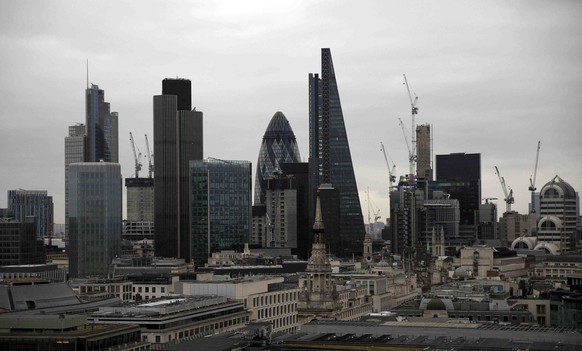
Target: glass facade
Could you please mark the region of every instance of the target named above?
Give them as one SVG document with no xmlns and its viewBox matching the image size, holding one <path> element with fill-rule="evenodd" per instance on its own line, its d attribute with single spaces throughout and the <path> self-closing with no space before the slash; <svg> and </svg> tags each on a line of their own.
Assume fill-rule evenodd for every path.
<svg viewBox="0 0 582 351">
<path fill-rule="evenodd" d="M 39 238 L 49 237 L 49 232 L 52 237 L 53 221 L 54 221 L 53 206 L 53 201 L 52 196 L 48 196 L 47 191 L 13 190 L 8 190 L 8 208 L 13 212 L 15 219 L 21 222 L 25 221 L 27 217 L 35 217 L 36 225 L 36 236 Z"/>
<path fill-rule="evenodd" d="M 104 91 L 97 86 L 92 84 L 90 88 L 86 89 L 86 132 L 87 138 L 86 149 L 86 162 L 97 162 L 101 160 L 108 162 L 118 162 L 118 142 L 117 137 L 118 113 L 110 113 L 110 104 L 104 100 Z"/>
<path fill-rule="evenodd" d="M 210 159 L 190 161 L 190 170 L 191 250 L 192 261 L 198 266 L 206 263 L 210 254 L 220 250 L 242 250 L 244 246 L 250 240 L 251 222 L 251 163 L 247 161 L 235 161 Z"/>
<path fill-rule="evenodd" d="M 321 184 L 330 183 L 339 192 L 339 233 L 328 233 L 329 240 L 336 240 L 340 242 L 341 252 L 333 252 L 339 257 L 351 257 L 354 252 L 357 256 L 362 253 L 362 243 L 365 233 L 364 225 L 356 182 L 336 79 L 330 50 L 325 48 L 322 51 L 322 75 L 320 80 L 316 74 L 309 75 L 310 150 L 311 202 L 310 217 L 314 217 L 315 190 Z M 324 223 L 329 222 L 324 218 Z"/>
<path fill-rule="evenodd" d="M 71 277 L 102 276 L 107 275 L 112 259 L 119 255 L 122 226 L 122 186 L 120 165 L 115 163 L 97 162 L 86 163 L 74 163 L 69 166 L 69 241 L 67 249 L 69 253 L 69 268 Z"/>
<path fill-rule="evenodd" d="M 281 163 L 296 163 L 301 162 L 301 159 L 295 136 L 289 122 L 282 112 L 277 111 L 273 116 L 264 134 L 257 163 L 255 186 L 254 205 L 265 204 L 265 194 L 266 190 L 265 185 L 266 180 L 273 176 L 276 168 L 279 168 Z"/>
</svg>

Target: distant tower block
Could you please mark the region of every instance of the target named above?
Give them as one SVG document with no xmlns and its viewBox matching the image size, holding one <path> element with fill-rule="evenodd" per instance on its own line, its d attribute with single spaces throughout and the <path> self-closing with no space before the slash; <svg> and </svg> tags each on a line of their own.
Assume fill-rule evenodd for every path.
<svg viewBox="0 0 582 351">
<path fill-rule="evenodd" d="M 423 178 L 427 180 L 431 181 L 433 176 L 432 161 L 432 140 L 431 127 L 428 123 L 423 125 L 418 125 L 416 128 L 416 136 L 417 158 L 417 178 Z"/>
</svg>

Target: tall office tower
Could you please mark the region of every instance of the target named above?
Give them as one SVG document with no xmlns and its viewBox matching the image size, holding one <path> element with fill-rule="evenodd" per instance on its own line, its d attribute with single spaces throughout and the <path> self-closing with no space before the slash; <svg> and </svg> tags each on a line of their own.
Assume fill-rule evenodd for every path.
<svg viewBox="0 0 582 351">
<path fill-rule="evenodd" d="M 297 201 L 297 222 L 296 226 L 297 230 L 297 249 L 292 249 L 292 253 L 297 255 L 301 259 L 308 259 L 308 256 L 311 249 L 311 234 L 309 219 L 309 214 L 308 210 L 309 206 L 309 178 L 308 163 L 281 163 L 280 166 L 281 170 L 284 175 L 292 176 L 294 180 L 294 188 L 296 189 Z"/>
<path fill-rule="evenodd" d="M 125 178 L 126 194 L 127 198 L 126 202 L 127 206 L 127 220 L 134 222 L 154 222 L 154 178 Z"/>
<path fill-rule="evenodd" d="M 149 239 L 154 240 L 154 178 L 142 178 L 134 177 L 125 179 L 126 193 L 127 217 L 123 224 L 123 238 L 132 241 L 144 239 Z"/>
<path fill-rule="evenodd" d="M 432 142 L 431 125 L 427 124 L 422 125 L 418 125 L 416 128 L 417 168 L 417 178 L 432 181 L 433 174 L 432 165 Z"/>
<path fill-rule="evenodd" d="M 52 237 L 53 231 L 54 214 L 53 209 L 53 200 L 52 196 L 48 196 L 48 191 L 39 191 L 21 190 L 8 190 L 8 209 L 13 213 L 16 220 L 22 222 L 23 222 L 29 217 L 34 217 L 36 222 L 36 234 L 38 238 Z"/>
<path fill-rule="evenodd" d="M 489 202 L 487 199 L 486 203 L 480 205 L 478 214 L 477 239 L 482 240 L 495 240 L 499 239 L 498 235 L 497 226 L 497 207 L 495 203 Z"/>
<path fill-rule="evenodd" d="M 69 227 L 69 206 L 68 183 L 68 167 L 70 163 L 84 162 L 86 158 L 85 154 L 86 150 L 85 144 L 86 138 L 85 136 L 86 132 L 86 128 L 84 124 L 77 123 L 76 125 L 68 127 L 68 135 L 65 139 L 65 237 L 68 237 Z"/>
<path fill-rule="evenodd" d="M 209 158 L 205 160 L 198 160 L 190 161 L 190 174 L 191 183 L 190 187 L 191 213 L 191 245 L 188 249 L 191 254 L 187 259 L 193 261 L 196 266 L 204 265 L 212 253 L 221 250 L 242 250 L 245 243 L 249 242 L 251 230 L 251 218 L 252 166 L 249 161 L 239 161 L 221 160 Z M 156 236 L 159 231 L 156 224 Z"/>
<path fill-rule="evenodd" d="M 575 250 L 578 243 L 577 230 L 579 223 L 579 199 L 578 194 L 572 186 L 556 175 L 556 176 L 543 186 L 540 192 L 540 218 L 537 225 L 538 233 L 537 232 L 538 240 L 555 244 L 561 252 Z"/>
<path fill-rule="evenodd" d="M 162 94 L 153 97 L 154 111 L 154 152 L 156 159 L 154 166 L 154 203 L 155 250 L 156 256 L 183 258 L 189 260 L 191 256 L 190 229 L 189 176 L 189 160 L 202 160 L 203 152 L 203 113 L 191 108 L 191 81 L 186 79 L 164 79 L 162 83 Z"/>
<path fill-rule="evenodd" d="M 67 250 L 69 254 L 69 270 L 72 278 L 90 276 L 104 276 L 108 274 L 112 259 L 119 255 L 122 226 L 122 186 L 120 165 L 116 163 L 100 162 L 85 162 L 69 164 L 69 240 Z"/>
<path fill-rule="evenodd" d="M 266 179 L 265 189 L 266 191 L 265 199 L 266 217 L 266 228 L 263 242 L 265 247 L 285 247 L 295 249 L 297 248 L 297 206 L 298 202 L 297 193 L 297 185 L 292 175 L 283 175 L 281 171 Z"/>
<path fill-rule="evenodd" d="M 337 237 L 342 250 L 335 252 L 332 246 L 332 252 L 342 257 L 350 257 L 354 254 L 361 255 L 363 247 L 362 243 L 365 233 L 364 224 L 345 126 L 337 84 L 330 50 L 325 47 L 322 51 L 321 78 L 316 74 L 309 74 L 309 118 L 310 144 L 309 148 L 310 180 L 310 216 L 312 220 L 315 213 L 315 199 L 316 189 L 322 184 L 329 184 L 338 191 L 339 199 L 339 233 L 328 232 L 327 237 Z M 326 226 L 330 224 L 329 220 L 325 218 L 326 206 L 322 198 L 322 210 Z"/>
<path fill-rule="evenodd" d="M 10 209 L 0 209 L 0 245 L 1 249 L 0 260 L 0 266 L 42 264 L 46 263 L 46 253 L 43 241 L 36 233 L 37 228 L 34 217 L 27 217 L 23 220 L 16 220 L 13 213 Z"/>
<path fill-rule="evenodd" d="M 448 199 L 445 197 L 438 197 L 423 201 L 423 208 L 418 212 L 419 216 L 419 238 L 418 249 L 422 252 L 432 252 L 431 244 L 433 232 L 441 233 L 442 231 L 445 242 L 450 238 L 458 237 L 459 229 L 460 210 L 458 200 L 454 199 Z"/>
<path fill-rule="evenodd" d="M 118 123 L 118 113 L 110 113 L 110 104 L 104 100 L 104 92 L 96 85 L 91 84 L 90 88 L 86 89 L 86 153 L 85 162 L 98 162 L 102 160 L 106 162 L 118 162 L 118 133 L 117 129 Z"/>
<path fill-rule="evenodd" d="M 450 194 L 450 199 L 458 199 L 460 207 L 460 228 L 459 237 L 454 240 L 459 244 L 472 244 L 476 238 L 476 220 L 481 202 L 481 173 L 480 154 L 453 153 L 448 155 L 436 155 L 436 179 L 435 190 L 440 190 Z"/>
<path fill-rule="evenodd" d="M 265 198 L 265 184 L 266 180 L 273 176 L 281 163 L 292 163 L 301 162 L 301 159 L 295 136 L 289 122 L 282 112 L 278 111 L 272 117 L 263 137 L 257 163 L 255 187 L 254 205 L 264 204 Z"/>
</svg>

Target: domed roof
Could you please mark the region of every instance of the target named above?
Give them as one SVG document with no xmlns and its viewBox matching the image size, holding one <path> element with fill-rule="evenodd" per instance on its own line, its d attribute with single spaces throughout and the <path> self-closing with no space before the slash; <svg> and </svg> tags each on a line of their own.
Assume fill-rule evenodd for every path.
<svg viewBox="0 0 582 351">
<path fill-rule="evenodd" d="M 514 240 L 511 245 L 511 249 L 514 250 L 521 247 L 520 243 L 523 243 L 529 250 L 533 250 L 535 246 L 537 243 L 537 237 L 519 237 Z"/>
<path fill-rule="evenodd" d="M 440 299 L 436 298 L 434 298 L 430 300 L 426 307 L 426 310 L 447 310 L 445 303 Z"/>
<path fill-rule="evenodd" d="M 559 254 L 559 250 L 558 246 L 553 243 L 543 242 L 542 242 L 535 246 L 534 250 L 543 250 L 553 255 L 557 255 Z"/>
<path fill-rule="evenodd" d="M 559 194 L 564 196 L 564 198 L 569 199 L 576 199 L 576 192 L 573 187 L 562 179 L 557 175 L 555 177 L 543 186 L 540 192 L 540 197 L 550 196 L 550 193 L 548 193 L 551 189 L 555 189 Z"/>
<path fill-rule="evenodd" d="M 453 277 L 460 278 L 466 278 L 469 276 L 467 270 L 463 267 L 458 267 L 454 272 Z"/>
<path fill-rule="evenodd" d="M 264 183 L 278 171 L 280 163 L 296 163 L 301 162 L 301 159 L 297 143 L 296 138 L 288 120 L 282 112 L 277 111 L 271 119 L 263 137 L 258 159 L 257 164 L 255 182 L 255 194 L 254 203 L 255 205 L 264 203 L 264 199 L 266 191 Z"/>
<path fill-rule="evenodd" d="M 268 138 L 272 138 L 278 140 L 286 138 L 293 140 L 297 139 L 296 138 L 288 120 L 282 112 L 278 111 L 272 117 L 263 137 L 263 139 Z"/>
</svg>

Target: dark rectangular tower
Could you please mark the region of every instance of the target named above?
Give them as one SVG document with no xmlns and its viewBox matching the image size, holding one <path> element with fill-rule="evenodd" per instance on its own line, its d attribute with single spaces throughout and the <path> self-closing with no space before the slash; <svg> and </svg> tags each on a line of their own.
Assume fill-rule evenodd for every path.
<svg viewBox="0 0 582 351">
<path fill-rule="evenodd" d="M 156 158 L 154 165 L 154 182 L 155 186 L 154 203 L 155 250 L 156 256 L 183 258 L 190 262 L 191 254 L 189 212 L 190 212 L 189 195 L 189 160 L 201 160 L 203 156 L 203 116 L 202 112 L 191 110 L 191 81 L 186 79 L 164 79 L 162 85 L 162 95 L 154 96 L 154 154 Z"/>
<path fill-rule="evenodd" d="M 324 47 L 321 52 L 322 56 L 321 67 L 321 78 L 316 74 L 309 75 L 310 165 L 310 217 L 314 218 L 314 207 L 317 187 L 323 184 L 327 184 L 337 190 L 339 198 L 339 231 L 335 233 L 328 232 L 326 238 L 331 244 L 332 252 L 341 257 L 352 257 L 352 254 L 360 255 L 362 251 L 362 244 L 365 232 L 357 187 L 341 105 L 330 49 Z M 327 209 L 322 209 L 322 213 L 327 213 Z M 335 253 L 333 247 L 338 248 Z M 329 222 L 325 217 L 323 221 Z"/>
<path fill-rule="evenodd" d="M 453 153 L 446 155 L 436 155 L 436 182 L 435 190 L 439 190 L 449 194 L 451 199 L 458 199 L 460 208 L 459 239 L 461 243 L 468 243 L 476 239 L 477 229 L 476 227 L 479 209 L 481 202 L 481 173 L 480 154 Z"/>
</svg>

